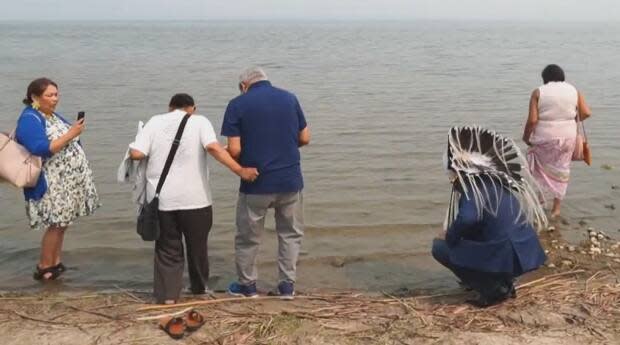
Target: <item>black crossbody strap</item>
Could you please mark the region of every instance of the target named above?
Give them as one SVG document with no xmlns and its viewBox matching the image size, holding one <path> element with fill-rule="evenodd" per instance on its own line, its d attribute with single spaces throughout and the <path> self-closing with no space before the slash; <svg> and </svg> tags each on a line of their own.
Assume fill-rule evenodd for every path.
<svg viewBox="0 0 620 345">
<path fill-rule="evenodd" d="M 155 194 L 155 198 L 158 198 L 166 178 L 168 174 L 173 160 L 179 146 L 180 142 L 184 129 L 191 114 L 186 114 L 183 118 L 179 126 L 170 150 L 166 161 L 161 175 L 159 179 Z"/>
</svg>

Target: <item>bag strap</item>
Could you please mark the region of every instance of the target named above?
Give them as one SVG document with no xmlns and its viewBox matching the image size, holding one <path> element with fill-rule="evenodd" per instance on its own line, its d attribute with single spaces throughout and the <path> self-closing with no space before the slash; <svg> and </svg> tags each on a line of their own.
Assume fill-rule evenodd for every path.
<svg viewBox="0 0 620 345">
<path fill-rule="evenodd" d="M 178 148 L 180 144 L 180 140 L 182 136 L 184 129 L 191 114 L 187 113 L 183 118 L 179 126 L 173 142 L 167 158 L 161 175 L 157 185 L 155 194 L 155 198 L 158 198 L 166 178 L 168 174 L 173 160 Z"/>
<path fill-rule="evenodd" d="M 584 122 L 585 121 L 581 120 L 580 113 L 579 109 L 577 107 L 577 117 L 576 115 L 577 126 L 581 126 L 583 134 L 584 140 L 586 142 L 588 142 L 585 126 Z M 578 129 L 579 131 L 579 128 Z"/>
<path fill-rule="evenodd" d="M 579 121 L 581 122 L 582 131 L 583 131 L 584 140 L 587 144 L 588 140 L 586 132 L 585 126 L 583 121 Z"/>
</svg>

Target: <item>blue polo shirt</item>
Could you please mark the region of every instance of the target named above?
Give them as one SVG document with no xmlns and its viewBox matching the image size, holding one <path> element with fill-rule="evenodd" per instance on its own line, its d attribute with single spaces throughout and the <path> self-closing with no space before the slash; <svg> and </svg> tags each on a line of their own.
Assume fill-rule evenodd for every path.
<svg viewBox="0 0 620 345">
<path fill-rule="evenodd" d="M 246 182 L 242 180 L 239 191 L 246 194 L 263 194 L 297 192 L 303 189 L 303 181 L 300 164 L 300 154 L 298 146 L 299 132 L 305 128 L 307 124 L 301 107 L 295 95 L 287 91 L 272 86 L 269 81 L 260 81 L 252 85 L 247 92 L 231 100 L 227 107 L 222 126 L 221 135 L 229 137 L 240 137 L 241 144 L 240 165 L 247 167 L 256 167 L 259 172 L 258 178 L 253 182 Z"/>
</svg>

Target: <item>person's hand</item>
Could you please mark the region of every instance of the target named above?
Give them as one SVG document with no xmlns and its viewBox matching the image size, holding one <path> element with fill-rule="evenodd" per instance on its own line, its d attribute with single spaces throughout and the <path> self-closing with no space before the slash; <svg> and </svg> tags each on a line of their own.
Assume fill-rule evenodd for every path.
<svg viewBox="0 0 620 345">
<path fill-rule="evenodd" d="M 249 168 L 243 167 L 239 173 L 239 175 L 243 181 L 254 182 L 258 176 L 259 174 L 257 169 L 255 168 Z"/>
<path fill-rule="evenodd" d="M 74 123 L 69 130 L 68 133 L 71 139 L 75 138 L 81 135 L 81 134 L 85 128 L 85 119 L 83 118 Z"/>
</svg>

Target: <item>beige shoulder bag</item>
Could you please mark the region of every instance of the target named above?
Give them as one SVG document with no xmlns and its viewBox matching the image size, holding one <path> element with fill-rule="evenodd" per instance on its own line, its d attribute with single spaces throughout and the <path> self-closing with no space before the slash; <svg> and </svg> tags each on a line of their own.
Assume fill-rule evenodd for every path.
<svg viewBox="0 0 620 345">
<path fill-rule="evenodd" d="M 34 187 L 38 180 L 42 166 L 42 160 L 40 157 L 33 155 L 24 147 L 15 141 L 15 130 L 9 134 L 0 132 L 0 181 L 4 180 L 19 188 L 30 187 Z"/>
</svg>

